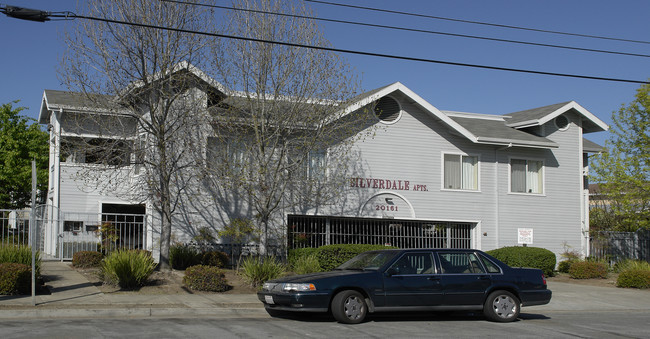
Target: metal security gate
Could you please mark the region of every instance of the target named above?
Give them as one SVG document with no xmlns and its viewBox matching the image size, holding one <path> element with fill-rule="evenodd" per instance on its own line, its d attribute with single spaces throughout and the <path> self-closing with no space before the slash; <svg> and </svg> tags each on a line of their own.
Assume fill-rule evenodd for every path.
<svg viewBox="0 0 650 339">
<path fill-rule="evenodd" d="M 147 231 L 146 216 L 142 214 L 94 213 L 77 213 L 63 212 L 50 205 L 40 205 L 35 210 L 35 224 L 37 237 L 36 242 L 43 258 L 66 260 L 71 260 L 75 252 L 83 251 L 99 251 L 106 253 L 119 249 L 147 249 Z"/>
<path fill-rule="evenodd" d="M 393 246 L 400 248 L 472 248 L 472 231 L 476 224 L 471 223 L 463 223 L 435 221 L 384 219 L 289 215 L 288 220 L 288 248 L 317 247 L 332 244 L 379 244 Z"/>
</svg>

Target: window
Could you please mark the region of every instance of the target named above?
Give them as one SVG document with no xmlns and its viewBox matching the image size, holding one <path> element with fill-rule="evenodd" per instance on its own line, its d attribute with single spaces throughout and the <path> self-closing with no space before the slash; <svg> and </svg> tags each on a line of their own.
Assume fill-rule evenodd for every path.
<svg viewBox="0 0 650 339">
<path fill-rule="evenodd" d="M 490 260 L 485 257 L 481 255 L 480 258 L 483 264 L 487 269 L 488 273 L 500 273 L 501 271 L 499 267 Z"/>
<path fill-rule="evenodd" d="M 479 261 L 478 257 L 473 253 L 439 253 L 438 257 L 439 257 L 442 273 L 452 274 L 485 273 L 485 272 Z"/>
<path fill-rule="evenodd" d="M 83 227 L 83 222 L 81 221 L 64 221 L 64 231 L 67 232 L 72 232 L 81 231 Z"/>
<path fill-rule="evenodd" d="M 426 274 L 435 274 L 431 253 L 406 253 L 390 267 L 388 271 L 395 275 L 403 275 Z"/>
<path fill-rule="evenodd" d="M 322 150 L 314 151 L 309 152 L 308 159 L 308 163 L 307 174 L 310 179 L 315 179 L 324 178 L 326 172 L 327 152 Z"/>
<path fill-rule="evenodd" d="M 62 141 L 61 148 L 61 158 L 67 163 L 104 164 L 114 166 L 124 166 L 129 165 L 133 146 L 133 142 L 129 140 L 124 140 L 100 138 L 68 138 Z"/>
<path fill-rule="evenodd" d="M 524 193 L 543 194 L 543 161 L 531 160 L 511 159 L 510 166 L 511 164 L 511 192 L 518 193 Z"/>
<path fill-rule="evenodd" d="M 206 166 L 210 169 L 214 170 L 223 174 L 234 174 L 239 173 L 244 166 L 246 166 L 246 149 L 242 142 L 237 140 L 226 140 L 216 137 L 208 137 L 206 147 Z"/>
<path fill-rule="evenodd" d="M 478 157 L 472 156 L 453 154 L 444 154 L 444 189 L 474 190 L 478 190 Z"/>
</svg>

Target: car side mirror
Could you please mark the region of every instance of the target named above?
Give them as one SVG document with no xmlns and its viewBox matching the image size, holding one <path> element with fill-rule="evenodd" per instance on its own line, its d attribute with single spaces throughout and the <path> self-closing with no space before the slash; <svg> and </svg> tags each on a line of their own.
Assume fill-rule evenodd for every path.
<svg viewBox="0 0 650 339">
<path fill-rule="evenodd" d="M 389 277 L 390 277 L 399 273 L 398 269 L 393 267 L 390 267 L 385 273 L 386 276 Z"/>
</svg>

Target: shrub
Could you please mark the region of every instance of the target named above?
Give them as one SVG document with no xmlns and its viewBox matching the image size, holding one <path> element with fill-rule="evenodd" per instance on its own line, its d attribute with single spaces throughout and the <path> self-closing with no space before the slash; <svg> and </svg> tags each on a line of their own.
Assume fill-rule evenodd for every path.
<svg viewBox="0 0 650 339">
<path fill-rule="evenodd" d="M 245 281 L 254 287 L 259 287 L 266 281 L 274 279 L 283 274 L 285 270 L 285 266 L 274 257 L 258 258 L 252 257 L 246 257 L 243 261 L 240 268 L 240 273 Z"/>
<path fill-rule="evenodd" d="M 647 261 L 639 260 L 626 259 L 626 260 L 619 262 L 616 263 L 613 268 L 615 272 L 622 272 L 628 270 L 636 269 L 641 270 L 646 270 L 650 271 L 650 265 Z"/>
<path fill-rule="evenodd" d="M 31 247 L 22 245 L 10 245 L 8 246 L 0 246 L 0 263 L 16 263 L 26 265 L 31 269 L 32 253 Z M 40 252 L 36 252 L 35 262 L 36 276 L 40 276 L 40 271 L 41 263 Z"/>
<path fill-rule="evenodd" d="M 79 268 L 99 267 L 103 258 L 103 254 L 99 252 L 95 251 L 81 251 L 74 253 L 72 261 L 73 266 Z"/>
<path fill-rule="evenodd" d="M 101 275 L 106 283 L 112 284 L 116 284 L 122 288 L 133 288 L 143 286 L 152 273 L 156 266 L 150 252 L 137 250 L 118 250 L 113 252 L 105 258 L 101 265 Z"/>
<path fill-rule="evenodd" d="M 291 266 L 293 272 L 300 274 L 304 274 L 317 272 L 321 272 L 322 270 L 320 266 L 318 258 L 316 254 L 311 254 L 309 255 L 300 257 L 295 260 Z"/>
<path fill-rule="evenodd" d="M 554 253 L 544 248 L 532 247 L 526 247 L 511 246 L 485 252 L 497 259 L 512 267 L 527 267 L 541 269 L 546 276 L 553 276 L 554 271 L 556 264 L 556 257 Z"/>
<path fill-rule="evenodd" d="M 650 288 L 650 270 L 642 269 L 629 269 L 621 272 L 618 277 L 616 282 L 616 286 L 620 287 L 629 288 Z"/>
<path fill-rule="evenodd" d="M 581 261 L 579 262 L 574 262 L 570 267 L 568 272 L 571 278 L 578 279 L 607 278 L 607 265 L 602 263 L 585 261 Z"/>
<path fill-rule="evenodd" d="M 230 260 L 228 255 L 224 252 L 220 251 L 208 251 L 201 254 L 201 265 L 212 266 L 222 268 L 226 266 Z"/>
<path fill-rule="evenodd" d="M 580 261 L 578 260 L 567 260 L 559 262 L 558 267 L 558 271 L 562 273 L 568 273 L 569 271 L 570 266 L 574 263 Z"/>
<path fill-rule="evenodd" d="M 170 247 L 170 263 L 173 269 L 184 270 L 188 267 L 200 264 L 201 260 L 200 253 L 194 248 L 190 246 L 183 244 L 175 244 Z"/>
<path fill-rule="evenodd" d="M 0 295 L 29 294 L 31 293 L 31 263 L 29 266 L 24 264 L 16 263 L 0 263 Z"/>
<path fill-rule="evenodd" d="M 318 251 L 318 248 L 314 248 L 308 247 L 307 248 L 303 248 L 289 249 L 288 252 L 287 258 L 288 264 L 290 267 L 294 267 L 296 261 L 303 257 L 306 257 L 312 255 L 316 255 Z"/>
<path fill-rule="evenodd" d="M 318 250 L 317 255 L 320 266 L 323 271 L 329 271 L 335 268 L 359 254 L 367 251 L 394 248 L 382 245 L 352 244 L 338 244 L 334 245 L 328 245 L 319 247 Z"/>
<path fill-rule="evenodd" d="M 222 292 L 229 289 L 225 276 L 222 270 L 216 266 L 196 265 L 187 268 L 182 282 L 190 289 L 200 291 Z"/>
</svg>

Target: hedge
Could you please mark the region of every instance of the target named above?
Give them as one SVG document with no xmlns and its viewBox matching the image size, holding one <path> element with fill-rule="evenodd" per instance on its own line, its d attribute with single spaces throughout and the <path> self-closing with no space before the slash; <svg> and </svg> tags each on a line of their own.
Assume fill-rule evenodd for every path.
<svg viewBox="0 0 650 339">
<path fill-rule="evenodd" d="M 619 287 L 630 288 L 639 288 L 641 289 L 650 288 L 650 270 L 640 269 L 630 269 L 624 271 L 620 273 L 615 284 Z"/>
<path fill-rule="evenodd" d="M 31 267 L 27 265 L 16 263 L 0 263 L 0 295 L 29 294 L 31 293 Z"/>
<path fill-rule="evenodd" d="M 556 257 L 554 253 L 547 249 L 535 247 L 526 247 L 511 246 L 485 252 L 497 259 L 512 267 L 527 267 L 541 269 L 546 276 L 553 276 L 556 263 Z"/>
<path fill-rule="evenodd" d="M 607 266 L 603 263 L 584 261 L 580 261 L 578 262 L 574 262 L 570 267 L 568 272 L 571 278 L 578 279 L 607 278 Z"/>
<path fill-rule="evenodd" d="M 316 255 L 323 271 L 329 271 L 335 268 L 357 255 L 366 251 L 381 250 L 396 247 L 392 247 L 381 245 L 353 244 L 338 244 L 334 245 L 329 245 L 318 247 Z"/>
<path fill-rule="evenodd" d="M 101 266 L 101 262 L 103 258 L 103 254 L 97 251 L 80 251 L 74 253 L 72 261 L 72 265 L 77 268 L 84 268 L 97 267 Z"/>
<path fill-rule="evenodd" d="M 185 275 L 183 279 L 183 283 L 192 290 L 202 291 L 221 292 L 228 290 L 230 287 L 227 282 L 225 275 L 221 269 L 215 266 L 200 265 L 196 265 L 187 268 L 185 271 Z"/>
</svg>

